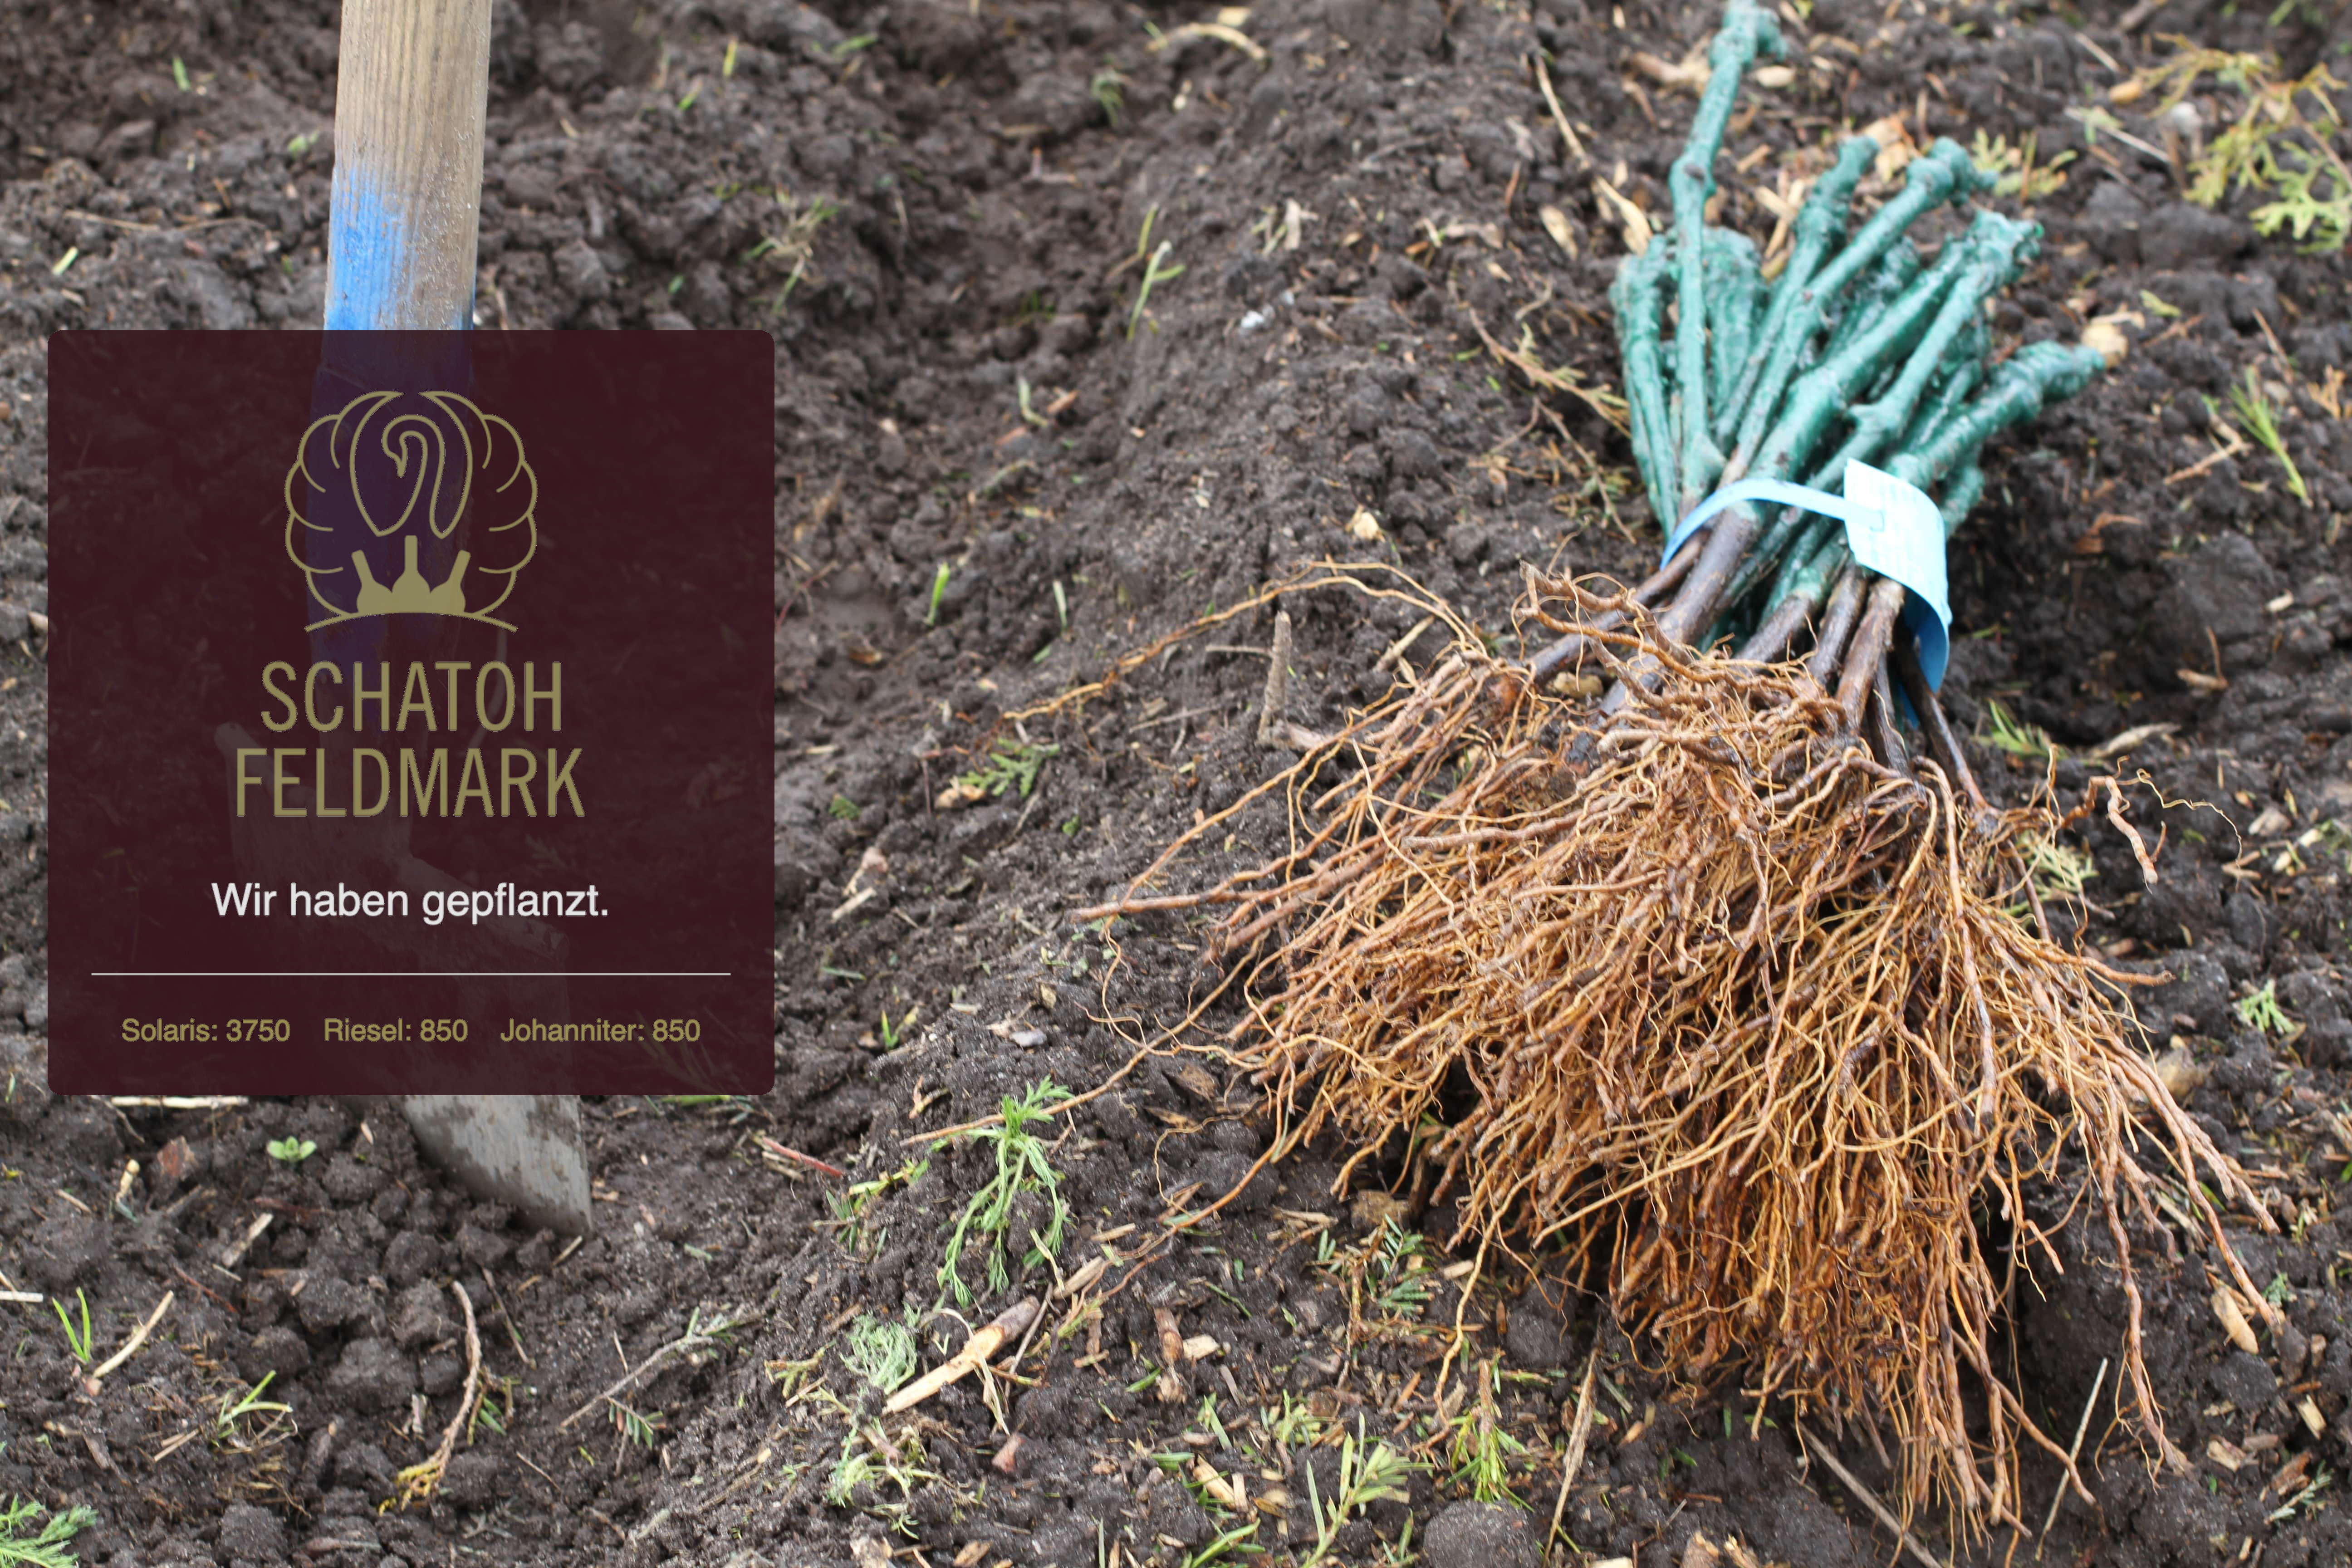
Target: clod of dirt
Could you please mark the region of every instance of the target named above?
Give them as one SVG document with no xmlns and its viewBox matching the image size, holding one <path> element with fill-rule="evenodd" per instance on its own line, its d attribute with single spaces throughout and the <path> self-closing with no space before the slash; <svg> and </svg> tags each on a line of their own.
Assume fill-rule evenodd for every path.
<svg viewBox="0 0 2352 1568">
<path fill-rule="evenodd" d="M 504 1467 L 499 1455 L 473 1449 L 454 1455 L 445 1471 L 439 1490 L 441 1498 L 461 1508 L 477 1509 L 486 1508 L 496 1500 Z"/>
<path fill-rule="evenodd" d="M 414 1352 L 426 1345 L 450 1339 L 457 1332 L 457 1326 L 444 1308 L 446 1294 L 429 1282 L 418 1282 L 402 1290 L 394 1303 L 391 1318 L 392 1339 L 403 1351 Z"/>
<path fill-rule="evenodd" d="M 1519 1365 L 1535 1371 L 1554 1371 L 1565 1365 L 1568 1353 L 1565 1327 L 1560 1313 L 1545 1300 L 1539 1290 L 1528 1290 L 1511 1303 L 1504 1341 L 1506 1349 Z"/>
<path fill-rule="evenodd" d="M 346 1344 L 340 1360 L 328 1380 L 331 1392 L 357 1410 L 373 1412 L 403 1408 L 417 1384 L 415 1363 L 382 1340 L 363 1339 Z"/>
<path fill-rule="evenodd" d="M 69 1293 L 79 1284 L 92 1280 L 107 1260 L 110 1248 L 103 1227 L 92 1218 L 68 1212 L 44 1223 L 34 1235 L 22 1260 L 20 1278 L 26 1287 L 54 1294 Z"/>
<path fill-rule="evenodd" d="M 283 1560 L 288 1547 L 286 1530 L 278 1518 L 266 1510 L 246 1503 L 232 1503 L 222 1517 L 217 1548 L 222 1561 L 268 1563 Z"/>
<path fill-rule="evenodd" d="M 356 1324 L 380 1329 L 382 1319 L 381 1310 L 371 1292 L 333 1275 L 313 1272 L 296 1303 L 304 1329 L 314 1336 Z"/>
<path fill-rule="evenodd" d="M 239 1359 L 239 1370 L 250 1383 L 258 1383 L 262 1377 L 273 1375 L 282 1383 L 303 1375 L 312 1365 L 312 1356 L 305 1340 L 291 1329 L 281 1324 L 262 1328 L 253 1338 Z"/>
<path fill-rule="evenodd" d="M 2241 1412 L 2255 1415 L 2266 1409 L 2278 1392 L 2278 1381 L 2267 1365 L 2256 1356 L 2241 1350 L 2230 1352 L 2207 1375 L 2214 1390 Z"/>
<path fill-rule="evenodd" d="M 1462 1501 L 1448 1507 L 1429 1525 L 1422 1559 L 1431 1568 L 1539 1568 L 1542 1559 L 1528 1516 L 1514 1508 L 1477 1501 Z"/>
<path fill-rule="evenodd" d="M 2244 535 L 2232 532 L 2215 537 L 2169 564 L 2172 587 L 2156 611 L 2162 647 L 2184 667 L 2208 675 L 2244 667 L 2258 651 L 2266 653 L 2272 627 L 2264 606 L 2280 594 L 2284 582 Z M 2223 671 L 2213 668 L 2218 658 Z"/>
</svg>

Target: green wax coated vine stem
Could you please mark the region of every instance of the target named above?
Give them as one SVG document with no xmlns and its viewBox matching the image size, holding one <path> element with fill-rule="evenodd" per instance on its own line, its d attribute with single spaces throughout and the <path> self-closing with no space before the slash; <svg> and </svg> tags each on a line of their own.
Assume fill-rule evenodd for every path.
<svg viewBox="0 0 2352 1568">
<path fill-rule="evenodd" d="M 1979 211 L 1966 235 L 1949 243 L 1965 248 L 1968 257 L 1935 317 L 1885 394 L 1849 411 L 1855 428 L 1809 482 L 1821 489 L 1842 485 L 1848 462 L 1874 462 L 1903 429 L 1939 367 L 1970 324 L 1981 321 L 1983 303 L 2014 279 L 2025 262 L 2038 251 L 2040 225 L 2015 221 L 1991 211 Z"/>
<path fill-rule="evenodd" d="M 1664 279 L 1666 246 L 1655 240 L 1643 253 L 1624 259 L 1609 291 L 1616 323 L 1633 445 L 1654 513 L 1663 527 L 1670 528 L 1679 514 L 1674 511 L 1669 492 L 1675 468 L 1672 430 L 1667 413 L 1660 332 L 1660 298 Z"/>
<path fill-rule="evenodd" d="M 1806 299 L 1808 287 L 1831 247 L 1842 233 L 1855 186 L 1878 153 L 1877 143 L 1869 137 L 1852 137 L 1841 144 L 1836 163 L 1815 182 L 1792 224 L 1790 257 L 1773 289 L 1767 315 L 1747 353 L 1737 385 L 1717 412 L 1713 431 L 1718 445 L 1732 442 L 1765 368 L 1770 345 L 1782 336 L 1793 313 Z"/>
<path fill-rule="evenodd" d="M 1943 521 L 1948 540 L 1953 537 L 1982 495 L 1987 481 L 1976 453 L 1970 453 L 1949 475 L 1936 500 Z"/>
<path fill-rule="evenodd" d="M 2045 342 L 2027 345 L 1994 370 L 1986 389 L 1930 436 L 1925 445 L 1894 458 L 1886 471 L 1922 489 L 1932 489 L 1948 473 L 1956 471 L 1990 436 L 2036 416 L 2046 404 L 2072 397 L 2106 367 L 2099 351 L 2083 345 Z"/>
<path fill-rule="evenodd" d="M 1675 219 L 1673 237 L 1676 274 L 1678 315 L 1675 365 L 1675 391 L 1681 405 L 1677 425 L 1680 457 L 1677 517 L 1706 497 L 1722 470 L 1724 457 L 1710 435 L 1707 416 L 1705 206 L 1716 185 L 1712 171 L 1744 73 L 1760 51 L 1776 60 L 1786 54 L 1775 16 L 1747 0 L 1728 0 L 1722 25 L 1709 48 L 1710 73 L 1685 150 L 1673 165 L 1668 183 Z"/>
<path fill-rule="evenodd" d="M 1904 303 L 1911 288 L 1935 289 L 1937 273 L 1919 282 L 1921 266 L 1916 250 L 1908 245 L 1896 245 L 1882 258 L 1867 284 L 1851 303 L 1832 339 L 1826 356 L 1830 363 L 1853 365 L 1856 381 L 1845 389 L 1848 400 L 1861 383 L 1876 379 L 1886 361 L 1868 365 L 1852 356 L 1853 347 L 1886 320 L 1890 311 Z M 1794 542 L 1817 531 L 1814 514 L 1790 508 L 1764 528 L 1727 590 L 1726 603 L 1736 603 L 1768 574 Z M 1786 477 L 1790 470 L 1761 466 L 1755 471 L 1772 477 Z M 1816 477 L 1811 483 L 1829 489 L 1833 482 Z"/>
<path fill-rule="evenodd" d="M 1995 369 L 1990 385 L 1917 449 L 1907 450 L 1890 460 L 1885 468 L 1894 477 L 1924 489 L 1940 486 L 1938 508 L 1948 540 L 1980 498 L 1985 480 L 1978 459 L 1984 441 L 2004 429 L 2034 417 L 2047 404 L 2074 396 L 2105 368 L 2105 359 L 2095 349 L 2046 342 L 2027 346 Z M 1798 555 L 1775 584 L 1769 605 L 1773 607 L 1792 595 L 1818 592 L 1850 559 L 1843 529 L 1831 524 L 1806 537 L 1811 552 Z"/>
<path fill-rule="evenodd" d="M 1727 397 L 1751 345 L 1766 289 L 1754 241 L 1735 231 L 1711 226 L 1706 232 L 1706 288 L 1710 354 L 1709 399 L 1711 405 Z"/>
<path fill-rule="evenodd" d="M 1892 354 L 1905 352 L 1923 332 L 1943 298 L 1974 253 L 1966 245 L 1948 245 L 1933 267 L 1868 329 L 1840 352 L 1796 381 L 1779 421 L 1759 448 L 1752 472 L 1780 479 L 1791 476 L 1810 457 L 1832 421 L 1847 411 L 1858 389 Z"/>
<path fill-rule="evenodd" d="M 1806 482 L 1815 489 L 1842 490 L 1847 465 L 1853 461 L 1875 462 L 1888 447 L 1895 447 L 1922 395 L 1932 384 L 1951 398 L 1942 405 L 1948 411 L 1975 384 L 1987 335 L 1981 318 L 1982 302 L 2012 281 L 2040 233 L 2039 226 L 2021 225 L 1990 212 L 1979 212 L 1969 231 L 1949 244 L 1969 246 L 1975 252 L 1906 361 L 1884 372 L 1885 387 L 1874 399 L 1847 410 L 1855 426 L 1832 458 L 1819 465 Z M 1775 584 L 1774 603 L 1785 595 L 1794 574 L 1820 549 L 1832 526 L 1828 519 L 1792 511 L 1764 534 L 1732 592 L 1734 598 L 1745 595 L 1789 552 L 1789 562 Z"/>
<path fill-rule="evenodd" d="M 1897 450 L 1915 449 L 1923 445 L 1927 436 L 1952 416 L 1981 383 L 1985 370 L 1983 360 L 1990 345 L 1990 332 L 1980 315 L 1965 330 L 1948 353 L 1942 376 L 1895 445 Z"/>
<path fill-rule="evenodd" d="M 1921 215 L 1943 201 L 1963 201 L 1994 179 L 1976 170 L 1966 151 L 1949 140 L 1939 138 L 1926 154 L 1909 163 L 1905 190 L 1881 208 L 1808 285 L 1778 339 L 1763 343 L 1768 362 L 1743 417 L 1738 446 L 1727 471 L 1736 478 L 1748 472 L 1748 461 L 1770 428 L 1783 393 L 1807 344 L 1822 325 L 1823 308 L 1884 255 Z"/>
<path fill-rule="evenodd" d="M 1916 248 L 1901 243 L 1886 251 L 1866 279 L 1856 285 L 1850 301 L 1832 329 L 1819 358 L 1832 361 L 1879 323 L 1918 279 L 1924 268 Z"/>
</svg>

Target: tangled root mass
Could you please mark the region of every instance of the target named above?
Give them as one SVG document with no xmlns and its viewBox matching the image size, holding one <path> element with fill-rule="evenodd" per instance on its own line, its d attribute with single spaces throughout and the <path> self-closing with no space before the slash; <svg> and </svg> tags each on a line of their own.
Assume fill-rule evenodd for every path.
<svg viewBox="0 0 2352 1568">
<path fill-rule="evenodd" d="M 2112 1240 L 2130 1311 L 2119 1360 L 2151 1446 L 2178 1466 L 2144 1367 L 2129 1219 L 2157 1226 L 2145 1147 L 2178 1179 L 2206 1168 L 2223 1194 L 2252 1198 L 2241 1175 L 2168 1097 L 2112 987 L 2129 979 L 2049 939 L 2010 840 L 2050 819 L 2040 807 L 1976 821 L 1931 766 L 1900 772 L 1875 762 L 1803 671 L 1696 656 L 1661 640 L 1628 602 L 1534 578 L 1529 609 L 1555 632 L 1580 629 L 1634 700 L 1612 716 L 1542 688 L 1466 634 L 1433 670 L 1287 775 L 1298 847 L 1207 897 L 1231 906 L 1215 932 L 1222 952 L 1246 958 L 1251 1016 L 1235 1050 L 1266 1087 L 1290 1142 L 1330 1131 L 1354 1151 L 1342 1182 L 1384 1151 L 1431 1205 L 1452 1205 L 1464 1239 L 1520 1253 L 1554 1247 L 1605 1263 L 1605 1293 L 1619 1320 L 1691 1384 L 1725 1380 L 1892 1439 L 1902 1511 L 1941 1501 L 1969 1526 L 2020 1520 L 2020 1445 L 2040 1446 L 2081 1481 L 1995 1368 L 1993 1340 L 2009 1267 L 2059 1266 L 2022 1200 L 2027 1184 L 2063 1177 Z M 2244 1296 L 2259 1302 L 2195 1179 L 2178 1183 Z M 2007 1258 L 1990 1255 L 1979 1222 L 1995 1213 L 2015 1227 Z M 1308 793 L 1350 762 L 1343 783 Z"/>
</svg>

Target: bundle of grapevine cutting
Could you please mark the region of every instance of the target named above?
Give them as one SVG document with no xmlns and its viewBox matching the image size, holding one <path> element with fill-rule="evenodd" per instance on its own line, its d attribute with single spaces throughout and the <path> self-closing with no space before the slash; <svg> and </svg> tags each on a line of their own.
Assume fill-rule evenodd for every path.
<svg viewBox="0 0 2352 1568">
<path fill-rule="evenodd" d="M 1086 917 L 1196 904 L 1224 910 L 1211 933 L 1249 1002 L 1223 1047 L 1266 1088 L 1286 1148 L 1329 1133 L 1348 1149 L 1341 1184 L 1385 1184 L 1482 1254 L 1568 1262 L 1686 1386 L 1779 1402 L 1877 1447 L 1905 1516 L 1940 1500 L 1966 1531 L 2000 1521 L 2030 1532 L 2028 1498 L 2084 1482 L 1997 1365 L 1994 1342 L 2011 1270 L 2058 1267 L 2028 1189 L 2051 1189 L 2105 1237 L 2129 1307 L 2117 1364 L 2150 1447 L 2181 1468 L 2146 1375 L 2134 1258 L 2161 1224 L 2151 1188 L 2167 1174 L 2252 1310 L 2263 1311 L 2202 1184 L 2254 1208 L 2242 1177 L 2169 1099 L 2100 960 L 2053 938 L 2014 841 L 2060 826 L 2054 804 L 1996 813 L 1977 797 L 1906 628 L 1902 586 L 1869 576 L 1820 517 L 1743 503 L 1719 510 L 1654 579 L 1629 593 L 1530 574 L 1522 611 L 1550 644 L 1529 663 L 1499 658 L 1441 604 L 1453 647 L 1267 786 L 1292 803 L 1292 850 L 1198 896 L 1131 896 Z M 2091 351 L 2046 343 L 1989 358 L 1983 309 L 2032 252 L 2035 228 L 1986 211 L 1955 222 L 1931 260 L 1907 231 L 1940 204 L 1965 205 L 1982 182 L 1958 148 L 1939 142 L 1866 222 L 1846 211 L 1874 144 L 1849 142 L 1802 205 L 1787 265 L 1768 286 L 1748 239 L 1703 223 L 1715 158 L 1743 71 L 1780 45 L 1769 15 L 1730 0 L 1688 146 L 1671 174 L 1675 226 L 1624 265 L 1614 291 L 1634 453 L 1660 518 L 1681 518 L 1730 480 L 1760 475 L 1832 485 L 1857 460 L 1935 495 L 1948 527 L 1967 516 L 1987 438 L 2080 387 L 2100 366 Z M 1569 695 L 1554 674 L 1570 658 L 1612 679 L 1605 698 Z M 1906 745 L 1894 688 L 1906 690 L 1929 745 Z M 1669 353 L 1660 320 L 1669 285 L 1676 308 Z"/>
</svg>

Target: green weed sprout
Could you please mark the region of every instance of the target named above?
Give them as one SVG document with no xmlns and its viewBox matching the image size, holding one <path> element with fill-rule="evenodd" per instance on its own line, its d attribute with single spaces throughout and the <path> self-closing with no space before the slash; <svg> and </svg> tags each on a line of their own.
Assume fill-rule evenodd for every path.
<svg viewBox="0 0 2352 1568">
<path fill-rule="evenodd" d="M 1151 290 L 1157 284 L 1171 280 L 1187 270 L 1183 264 L 1166 265 L 1167 258 L 1172 248 L 1172 242 L 1162 241 L 1151 254 L 1146 263 L 1137 296 L 1126 331 L 1126 336 L 1131 340 L 1143 317 Z"/>
<path fill-rule="evenodd" d="M 1107 61 L 1090 79 L 1089 94 L 1104 110 L 1113 132 L 1121 130 L 1125 110 L 1124 89 L 1129 79 Z"/>
<path fill-rule="evenodd" d="M 2241 999 L 2235 1005 L 2235 1012 L 2242 1022 L 2251 1027 L 2283 1039 L 2290 1038 L 2302 1032 L 2302 1026 L 2284 1013 L 2276 994 L 2276 980 L 2267 980 L 2260 989 Z"/>
<path fill-rule="evenodd" d="M 1338 1493 L 1328 1504 L 1321 1499 L 1312 1466 L 1304 1466 L 1317 1539 L 1309 1554 L 1301 1560 L 1300 1568 L 1313 1568 L 1329 1556 L 1339 1528 L 1375 1501 L 1407 1501 L 1406 1479 L 1420 1468 L 1381 1441 L 1365 1447 L 1363 1422 L 1360 1416 L 1357 1433 L 1342 1436 Z"/>
<path fill-rule="evenodd" d="M 944 1296 L 951 1293 L 960 1305 L 969 1306 L 975 1298 L 959 1270 L 967 1246 L 976 1240 L 986 1246 L 986 1273 L 991 1291 L 1000 1293 L 1010 1288 L 1008 1243 L 1027 1239 L 1031 1244 L 1022 1262 L 1031 1268 L 1058 1254 L 1069 1210 L 1045 1145 L 1032 1127 L 1050 1117 L 1055 1105 L 1070 1098 L 1070 1091 L 1048 1080 L 1041 1080 L 1019 1097 L 1006 1095 L 1002 1103 L 1003 1124 L 968 1135 L 991 1146 L 994 1156 L 994 1172 L 958 1215 L 937 1277 Z M 1027 1238 L 1009 1237 L 1014 1201 L 1024 1194 L 1035 1194 L 1044 1200 L 1049 1215 L 1045 1226 Z"/>
<path fill-rule="evenodd" d="M 2088 850 L 2067 846 L 2046 835 L 2027 835 L 2019 846 L 2038 892 L 2045 900 L 2060 897 L 2079 899 L 2085 893 L 2087 882 L 2096 877 L 2095 862 Z"/>
<path fill-rule="evenodd" d="M 272 1159 L 289 1164 L 299 1164 L 316 1152 L 317 1144 L 312 1141 L 296 1136 L 271 1141 L 267 1145 L 267 1152 Z"/>
<path fill-rule="evenodd" d="M 1988 699 L 1987 704 L 1987 730 L 1981 738 L 1990 745 L 2008 754 L 2023 758 L 2054 758 L 2063 754 L 2042 729 L 2016 720 L 1998 700 Z"/>
<path fill-rule="evenodd" d="M 1015 787 L 1024 799 L 1033 792 L 1045 762 L 1059 753 L 1057 745 L 1019 744 L 1000 742 L 982 767 L 958 776 L 954 782 L 963 788 L 998 798 Z"/>
<path fill-rule="evenodd" d="M 951 577 L 951 568 L 943 561 L 937 566 L 923 625 L 928 628 L 936 625 L 944 596 Z"/>
<path fill-rule="evenodd" d="M 79 1310 L 79 1330 L 59 1299 L 52 1298 L 52 1307 L 63 1328 L 69 1352 L 77 1363 L 88 1365 L 92 1359 L 93 1331 L 85 1291 L 78 1288 L 77 1294 Z"/>
<path fill-rule="evenodd" d="M 858 1447 L 858 1435 L 854 1429 L 845 1439 L 843 1451 L 828 1476 L 824 1490 L 825 1500 L 832 1506 L 845 1509 L 854 1506 L 856 1489 L 870 1480 L 877 1468 L 873 1457 Z"/>
<path fill-rule="evenodd" d="M 914 1336 L 904 1324 L 862 1313 L 849 1327 L 841 1353 L 843 1363 L 886 1395 L 895 1392 L 915 1374 L 919 1361 Z"/>
<path fill-rule="evenodd" d="M 1433 1293 L 1430 1275 L 1426 1272 L 1425 1240 L 1420 1234 L 1405 1231 L 1392 1215 L 1384 1221 L 1380 1246 L 1368 1274 L 1377 1305 L 1384 1316 L 1419 1319 Z"/>
<path fill-rule="evenodd" d="M 2312 500 L 2304 479 L 2287 450 L 2276 421 L 2275 411 L 2263 390 L 2253 366 L 2247 366 L 2242 384 L 2231 384 L 2228 393 L 2241 426 L 2249 437 L 2273 455 L 2284 469 L 2288 489 L 2308 508 Z"/>
<path fill-rule="evenodd" d="M 0 1568 L 78 1568 L 79 1558 L 67 1548 L 75 1536 L 97 1521 L 93 1510 L 79 1504 L 59 1512 L 48 1511 L 31 1500 L 13 1496 L 5 1506 L 0 1506 Z"/>
<path fill-rule="evenodd" d="M 2159 117 L 2196 91 L 2204 78 L 2239 97 L 2233 111 L 2222 99 L 2224 125 L 2188 161 L 2189 201 L 2210 208 L 2233 191 L 2249 190 L 2274 196 L 2249 214 L 2258 232 L 2267 237 L 2284 228 L 2310 253 L 2341 250 L 2352 237 L 2352 168 L 2335 149 L 2334 139 L 2344 124 L 2332 96 L 2345 86 L 2320 63 L 2298 79 L 2285 79 L 2273 57 L 2185 46 L 2133 79 L 2160 98 L 2153 111 Z"/>
<path fill-rule="evenodd" d="M 659 1433 L 667 1426 L 666 1417 L 658 1412 L 648 1417 L 608 1395 L 606 1401 L 612 1411 L 614 1429 L 626 1441 L 648 1449 L 657 1447 Z"/>
<path fill-rule="evenodd" d="M 290 1414 L 290 1406 L 282 1403 L 266 1401 L 262 1396 L 276 1374 L 268 1373 L 257 1384 L 242 1392 L 234 1389 L 222 1395 L 216 1411 L 215 1436 L 225 1439 L 235 1435 L 241 1421 L 248 1415 Z"/>
<path fill-rule="evenodd" d="M 1503 1427 L 1495 1401 L 1495 1365 L 1488 1363 L 1480 1368 L 1477 1401 L 1474 1406 L 1454 1418 L 1448 1457 L 1454 1468 L 1453 1479 L 1457 1485 L 1466 1486 L 1475 1500 L 1524 1506 L 1508 1487 L 1508 1469 L 1512 1460 L 1525 1454 L 1526 1445 Z"/>
</svg>

